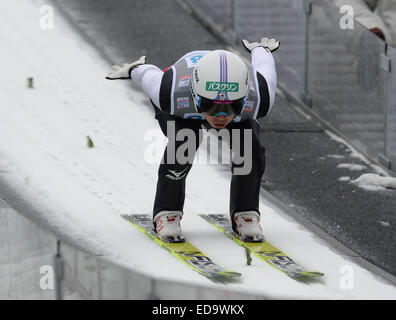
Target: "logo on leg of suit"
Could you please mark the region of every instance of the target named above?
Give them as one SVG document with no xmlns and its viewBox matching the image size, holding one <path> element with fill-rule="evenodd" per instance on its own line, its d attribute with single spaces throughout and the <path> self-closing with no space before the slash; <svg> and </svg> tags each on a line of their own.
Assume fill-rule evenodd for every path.
<svg viewBox="0 0 396 320">
<path fill-rule="evenodd" d="M 187 174 L 185 171 L 189 168 L 186 168 L 180 172 L 178 172 L 174 170 L 167 170 L 172 174 L 167 174 L 166 177 L 172 180 L 180 180 L 184 178 Z"/>
</svg>

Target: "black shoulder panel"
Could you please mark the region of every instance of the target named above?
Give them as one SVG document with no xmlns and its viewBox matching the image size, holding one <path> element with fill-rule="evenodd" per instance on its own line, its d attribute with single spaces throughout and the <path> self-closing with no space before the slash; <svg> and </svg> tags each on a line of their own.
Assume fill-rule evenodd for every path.
<svg viewBox="0 0 396 320">
<path fill-rule="evenodd" d="M 266 116 L 269 110 L 270 104 L 270 99 L 267 81 L 265 79 L 259 72 L 256 72 L 257 75 L 258 85 L 260 96 L 260 105 L 259 110 L 257 116 L 257 118 L 261 118 Z"/>
<path fill-rule="evenodd" d="M 162 111 L 170 113 L 171 107 L 171 95 L 173 76 L 173 72 L 172 68 L 168 68 L 170 69 L 166 70 L 163 76 L 160 89 L 160 95 L 159 97 L 160 107 Z"/>
</svg>

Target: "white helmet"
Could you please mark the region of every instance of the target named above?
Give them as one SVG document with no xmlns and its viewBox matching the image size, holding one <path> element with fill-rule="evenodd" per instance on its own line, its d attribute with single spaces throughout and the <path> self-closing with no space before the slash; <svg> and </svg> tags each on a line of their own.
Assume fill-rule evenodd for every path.
<svg viewBox="0 0 396 320">
<path fill-rule="evenodd" d="M 201 58 L 194 68 L 193 72 L 192 89 L 194 100 L 198 107 L 202 98 L 208 99 L 217 103 L 229 103 L 237 100 L 244 101 L 249 91 L 249 72 L 245 64 L 240 57 L 230 51 L 222 50 L 216 50 L 207 54 Z"/>
</svg>

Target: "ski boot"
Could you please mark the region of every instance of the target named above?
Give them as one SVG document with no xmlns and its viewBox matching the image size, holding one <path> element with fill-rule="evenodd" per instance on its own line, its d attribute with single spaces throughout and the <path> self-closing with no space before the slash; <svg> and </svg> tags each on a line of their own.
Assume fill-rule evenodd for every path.
<svg viewBox="0 0 396 320">
<path fill-rule="evenodd" d="M 260 223 L 260 215 L 255 211 L 244 211 L 242 212 L 236 212 L 234 215 L 234 221 L 236 230 L 238 234 L 242 241 L 247 242 L 263 242 L 265 241 Z"/>
<path fill-rule="evenodd" d="M 180 221 L 182 218 L 182 211 L 161 211 L 155 215 L 154 220 L 155 231 L 157 236 L 161 241 L 173 243 L 180 243 L 185 242 L 185 238 L 183 237 L 180 225 Z"/>
</svg>

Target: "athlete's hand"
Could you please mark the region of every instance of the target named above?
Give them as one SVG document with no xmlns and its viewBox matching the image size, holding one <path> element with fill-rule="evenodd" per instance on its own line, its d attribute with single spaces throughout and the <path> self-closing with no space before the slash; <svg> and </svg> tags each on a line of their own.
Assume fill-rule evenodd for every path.
<svg viewBox="0 0 396 320">
<path fill-rule="evenodd" d="M 137 60 L 129 64 L 125 63 L 121 66 L 115 65 L 111 68 L 114 70 L 110 72 L 105 78 L 109 80 L 124 79 L 131 79 L 130 73 L 134 68 L 138 67 L 138 66 L 146 63 L 147 58 L 146 56 L 142 56 Z"/>
<path fill-rule="evenodd" d="M 272 52 L 276 51 L 279 47 L 280 45 L 280 41 L 278 41 L 275 39 L 262 38 L 260 42 L 255 42 L 249 43 L 247 40 L 243 39 L 242 42 L 245 48 L 250 52 L 254 49 L 258 47 L 264 47 L 267 51 Z"/>
</svg>

